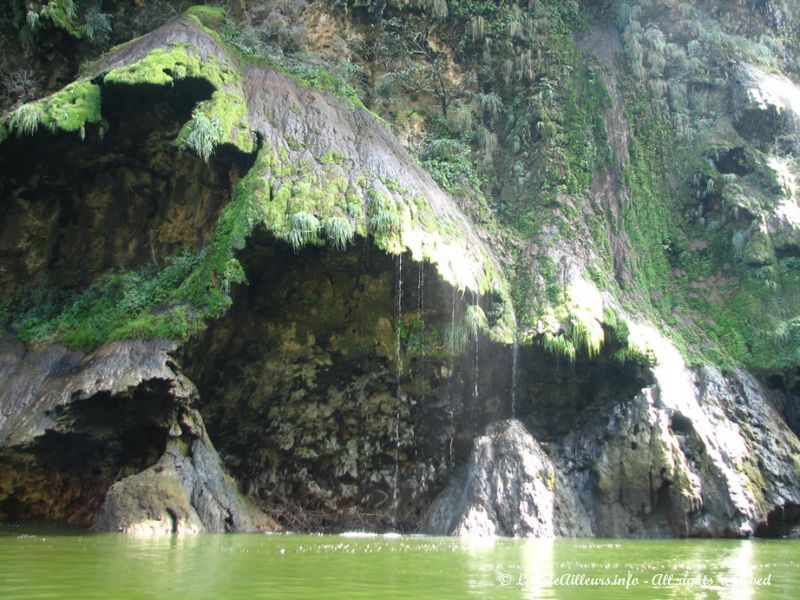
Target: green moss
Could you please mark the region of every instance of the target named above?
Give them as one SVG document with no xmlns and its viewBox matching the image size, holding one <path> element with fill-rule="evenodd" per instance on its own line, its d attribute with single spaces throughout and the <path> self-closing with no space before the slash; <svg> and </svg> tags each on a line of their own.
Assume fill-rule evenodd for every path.
<svg viewBox="0 0 800 600">
<path fill-rule="evenodd" d="M 503 276 L 486 253 L 467 246 L 461 224 L 436 214 L 428 203 L 394 181 L 382 180 L 373 173 L 352 173 L 345 180 L 340 166 L 349 159 L 333 152 L 304 164 L 288 141 L 285 146 L 262 146 L 250 171 L 239 183 L 233 198 L 221 213 L 212 242 L 198 254 L 178 256 L 161 272 L 148 267 L 139 271 L 107 273 L 86 290 L 51 303 L 39 303 L 15 310 L 12 320 L 21 337 L 28 341 L 59 341 L 75 348 L 90 349 L 106 341 L 128 337 L 161 337 L 183 339 L 229 308 L 231 286 L 246 282 L 243 271 L 235 256 L 256 226 L 261 225 L 299 250 L 304 244 L 329 242 L 334 248 L 344 248 L 355 236 L 372 234 L 378 247 L 392 253 L 410 251 L 416 260 L 432 262 L 443 277 L 454 286 L 497 298 L 491 333 L 498 339 L 513 340 L 514 316 Z M 113 69 L 104 75 L 105 85 L 128 86 L 169 86 L 184 78 L 202 78 L 215 87 L 212 97 L 196 106 L 192 120 L 184 126 L 175 142 L 190 146 L 207 160 L 217 145 L 229 142 L 247 153 L 255 149 L 247 118 L 247 108 L 238 67 L 211 57 L 202 58 L 186 45 L 155 49 L 138 62 Z M 63 130 L 79 130 L 86 122 L 100 123 L 100 87 L 82 80 L 62 91 L 56 100 L 38 102 L 35 109 Z M 329 91 L 355 108 L 364 107 L 353 91 L 340 78 L 316 67 L 285 65 L 281 69 L 305 85 Z M 189 16 L 208 29 L 228 27 L 223 11 L 206 7 L 190 11 Z M 469 330 L 486 330 L 490 319 L 478 308 L 470 310 Z M 200 124 L 210 125 L 202 137 Z"/>
<path fill-rule="evenodd" d="M 212 56 L 201 58 L 191 47 L 184 45 L 177 45 L 170 48 L 157 48 L 150 52 L 145 58 L 133 63 L 114 68 L 104 76 L 104 83 L 114 85 L 171 85 L 177 80 L 188 77 L 205 79 L 217 89 L 223 89 L 226 85 L 239 83 L 241 78 L 234 68 L 227 64 L 222 63 Z"/>
<path fill-rule="evenodd" d="M 193 120 L 184 125 L 175 143 L 184 147 L 197 126 L 197 119 L 217 120 L 220 134 L 213 139 L 214 145 L 225 143 L 233 145 L 243 152 L 250 153 L 255 150 L 255 139 L 250 130 L 247 106 L 240 75 L 234 67 L 209 56 L 204 59 L 192 53 L 189 47 L 177 46 L 170 49 L 157 48 L 140 61 L 114 69 L 105 75 L 104 81 L 108 84 L 123 85 L 171 85 L 176 81 L 188 77 L 205 79 L 216 88 L 211 97 L 196 106 Z M 218 10 L 214 9 L 210 12 L 215 15 Z"/>
<path fill-rule="evenodd" d="M 374 190 L 370 190 L 369 194 L 370 200 L 368 208 L 368 228 L 371 233 L 376 236 L 388 236 L 400 233 L 401 223 L 396 203 L 388 197 Z"/>
<path fill-rule="evenodd" d="M 598 355 L 605 341 L 605 333 L 603 329 L 604 315 L 604 301 L 596 287 L 588 281 L 575 281 L 566 289 L 558 292 L 557 301 L 544 312 L 541 319 L 544 325 L 540 342 L 545 348 L 556 354 L 574 360 L 578 351 L 583 351 L 588 357 Z"/>
<path fill-rule="evenodd" d="M 18 136 L 31 135 L 41 127 L 51 131 L 84 132 L 87 123 L 98 125 L 102 123 L 101 106 L 101 88 L 87 80 L 79 80 L 46 98 L 20 106 L 8 116 L 8 130 Z"/>
<path fill-rule="evenodd" d="M 52 123 L 51 127 L 63 131 L 72 132 L 82 130 L 86 123 L 98 124 L 102 121 L 101 112 L 101 91 L 99 86 L 86 80 L 81 80 L 70 85 L 44 100 L 47 121 Z"/>
<path fill-rule="evenodd" d="M 549 332 L 545 332 L 540 339 L 540 343 L 542 347 L 552 354 L 566 358 L 571 361 L 576 360 L 577 351 L 573 343 L 562 334 L 553 334 Z"/>
<path fill-rule="evenodd" d="M 224 26 L 228 17 L 224 8 L 216 6 L 199 5 L 188 8 L 184 15 L 195 20 L 200 24 L 205 27 L 217 30 Z"/>
<path fill-rule="evenodd" d="M 611 107 L 611 98 L 599 72 L 576 58 L 572 58 L 576 65 L 571 72 L 570 84 L 564 95 L 563 105 L 564 109 L 563 140 L 557 140 L 557 144 L 564 149 L 564 155 L 557 160 L 564 165 L 561 182 L 554 185 L 564 185 L 571 194 L 580 194 L 588 189 L 596 171 L 612 161 L 602 112 Z"/>
<path fill-rule="evenodd" d="M 774 264 L 776 260 L 775 253 L 771 238 L 765 231 L 757 230 L 750 238 L 746 244 L 743 251 L 743 259 L 747 264 L 755 266 L 764 266 Z"/>
</svg>

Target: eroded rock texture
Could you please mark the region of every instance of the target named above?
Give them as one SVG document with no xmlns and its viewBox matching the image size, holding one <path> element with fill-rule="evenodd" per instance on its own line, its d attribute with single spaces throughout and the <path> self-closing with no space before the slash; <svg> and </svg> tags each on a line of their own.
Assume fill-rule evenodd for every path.
<svg viewBox="0 0 800 600">
<path fill-rule="evenodd" d="M 2 342 L 1 378 L 7 383 L 0 397 L 3 419 L 0 429 L 0 511 L 3 519 L 41 519 L 96 526 L 101 529 L 131 531 L 253 531 L 255 512 L 240 498 L 234 482 L 227 478 L 207 437 L 200 415 L 191 407 L 196 393 L 192 384 L 176 370 L 167 353 L 175 347 L 171 342 L 117 342 L 85 356 L 54 345 L 31 350 L 8 338 Z M 136 485 L 151 474 L 160 474 L 151 485 Z"/>
<path fill-rule="evenodd" d="M 657 277 L 681 279 L 723 244 L 736 268 L 759 270 L 757 280 L 791 297 L 791 270 L 800 248 L 793 138 L 797 133 L 797 85 L 741 60 L 683 90 L 694 112 L 725 134 L 707 143 L 690 183 L 668 172 L 669 193 L 686 186 L 693 235 L 706 226 L 717 238 L 689 240 L 631 227 L 631 221 L 672 220 L 639 200 L 667 194 L 640 161 L 656 144 L 635 129 L 621 62 L 634 36 L 606 23 L 579 34 L 581 90 L 599 95 L 597 115 L 582 115 L 608 151 L 581 193 L 558 193 L 536 207 L 508 205 L 528 220 L 505 230 L 490 212 L 527 182 L 521 157 L 489 157 L 499 138 L 487 128 L 480 130 L 486 169 L 513 169 L 491 200 L 455 198 L 438 186 L 385 126 L 357 102 L 314 89 L 297 76 L 243 59 L 217 30 L 225 15 L 200 9 L 108 54 L 82 84 L 102 101 L 95 112 L 82 114 L 79 99 L 51 115 L 51 98 L 0 122 L 0 287 L 5 307 L 47 284 L 94 307 L 91 284 L 112 270 L 146 268 L 155 281 L 180 253 L 189 266 L 150 295 L 128 294 L 137 327 L 110 327 L 94 351 L 69 350 L 51 341 L 96 339 L 86 335 L 68 338 L 62 327 L 88 327 L 69 310 L 53 316 L 55 300 L 33 296 L 33 310 L 0 345 L 0 520 L 46 519 L 138 534 L 252 531 L 280 526 L 304 532 L 360 528 L 468 535 L 653 537 L 664 536 L 796 536 L 800 517 L 799 391 L 796 373 L 766 369 L 757 377 L 740 369 L 689 368 L 673 343 L 646 324 L 660 310 L 683 309 L 671 317 L 705 350 L 717 344 L 698 335 L 687 309 Z M 687 282 L 693 309 L 728 298 L 741 280 L 728 265 Z M 507 141 L 525 156 L 544 146 L 557 127 L 540 106 Z M 110 339 L 157 336 L 165 314 L 178 322 L 174 341 Z M 770 346 L 726 329 L 740 355 Z M 666 41 L 649 26 L 647 34 L 648 60 Z M 41 110 L 39 129 L 19 125 L 26 110 Z M 780 29 L 788 17 L 778 9 L 758 13 Z M 480 112 L 490 114 L 503 98 L 482 94 Z M 648 262 L 637 254 L 653 245 L 663 254 Z M 544 166 L 569 171 L 567 156 Z M 570 115 L 587 108 L 572 94 Z M 735 2 L 731 15 L 744 14 L 747 2 Z M 202 130 L 213 140 L 187 140 Z M 511 307 L 512 274 L 518 318 Z M 713 333 L 733 317 L 722 314 Z M 731 115 L 714 112 L 730 103 Z"/>
<path fill-rule="evenodd" d="M 635 396 L 607 405 L 561 438 L 549 442 L 547 454 L 517 421 L 495 423 L 477 440 L 467 467 L 452 479 L 446 490 L 437 498 L 423 528 L 428 532 L 452 534 L 552 535 L 617 537 L 676 536 L 738 537 L 751 535 L 780 536 L 789 534 L 798 521 L 799 441 L 770 400 L 770 391 L 742 371 L 724 375 L 714 368 L 686 369 L 676 352 L 665 349 L 660 365 L 653 369 L 654 382 Z"/>
<path fill-rule="evenodd" d="M 578 501 L 570 484 L 561 478 L 558 468 L 542 448 L 518 420 L 500 422 L 490 425 L 482 436 L 476 438 L 471 456 L 462 473 L 454 477 L 444 492 L 437 498 L 422 525 L 422 531 L 440 535 L 520 536 L 524 537 L 589 536 L 592 530 L 587 511 Z"/>
</svg>

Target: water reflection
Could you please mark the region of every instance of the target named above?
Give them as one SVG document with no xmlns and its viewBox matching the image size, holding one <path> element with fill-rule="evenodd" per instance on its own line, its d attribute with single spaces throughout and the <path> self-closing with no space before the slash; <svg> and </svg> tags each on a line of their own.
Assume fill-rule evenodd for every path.
<svg viewBox="0 0 800 600">
<path fill-rule="evenodd" d="M 723 561 L 723 570 L 718 577 L 718 583 L 720 587 L 720 598 L 727 600 L 751 600 L 755 594 L 753 583 L 756 574 L 753 563 L 754 553 L 754 544 L 748 541 L 738 544 Z"/>
<path fill-rule="evenodd" d="M 521 544 L 522 563 L 524 567 L 524 579 L 520 582 L 526 598 L 535 599 L 553 597 L 549 594 L 553 586 L 549 583 L 555 577 L 554 558 L 554 547 L 555 541 L 550 539 L 528 539 Z"/>
<path fill-rule="evenodd" d="M 422 598 L 625 599 L 629 598 L 734 600 L 795 599 L 800 585 L 800 543 L 795 541 L 757 542 L 723 540 L 709 541 L 532 540 L 316 536 L 212 535 L 160 538 L 138 538 L 101 534 L 62 535 L 0 531 L 0 595 L 4 598 L 54 597 L 63 598 L 280 598 L 415 599 Z"/>
</svg>

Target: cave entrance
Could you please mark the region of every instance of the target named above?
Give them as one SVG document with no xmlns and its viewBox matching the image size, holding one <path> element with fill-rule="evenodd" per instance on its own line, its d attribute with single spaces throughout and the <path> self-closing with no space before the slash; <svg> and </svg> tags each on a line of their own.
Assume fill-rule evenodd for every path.
<svg viewBox="0 0 800 600">
<path fill-rule="evenodd" d="M 109 487 L 118 480 L 141 471 L 155 463 L 164 451 L 171 425 L 176 422 L 179 406 L 172 394 L 170 381 L 153 380 L 142 383 L 128 393 L 114 395 L 103 392 L 56 409 L 53 415 L 55 425 L 27 446 L 0 450 L 0 522 L 46 521 L 88 526 L 101 506 Z"/>
<path fill-rule="evenodd" d="M 296 254 L 291 247 L 259 229 L 239 256 L 249 283 L 232 289 L 233 304 L 225 315 L 184 346 L 177 359 L 199 390 L 199 406 L 208 430 L 230 473 L 281 523 L 294 530 L 340 530 L 350 528 L 396 528 L 412 530 L 435 495 L 443 488 L 453 468 L 468 459 L 474 438 L 488 423 L 511 416 L 512 347 L 491 342 L 486 335 L 471 337 L 461 329 L 470 309 L 477 301 L 491 326 L 496 301 L 457 292 L 437 275 L 433 266 L 382 252 L 368 239 L 360 239 L 345 252 L 310 245 Z M 598 358 L 579 357 L 575 364 L 557 359 L 538 346 L 519 349 L 516 413 L 536 435 L 548 440 L 565 434 L 591 411 L 637 394 L 646 384 L 638 366 L 614 363 L 612 343 Z"/>
<path fill-rule="evenodd" d="M 457 374 L 470 363 L 448 351 L 448 328 L 462 320 L 468 303 L 474 301 L 443 282 L 430 264 L 413 262 L 409 253 L 395 257 L 378 250 L 371 239 L 359 239 L 345 251 L 309 245 L 296 254 L 291 247 L 259 228 L 239 255 L 249 284 L 232 289 L 233 304 L 226 314 L 187 344 L 178 359 L 200 392 L 199 406 L 210 435 L 230 471 L 248 493 L 261 501 L 278 521 L 291 528 L 320 530 L 351 527 L 388 527 L 398 513 L 413 512 L 418 497 L 427 495 L 433 484 L 443 484 L 456 435 L 469 413 L 461 396 L 468 383 Z M 488 314 L 493 300 L 481 299 Z"/>
<path fill-rule="evenodd" d="M 773 403 L 782 415 L 788 426 L 800 438 L 800 367 L 780 373 L 773 373 L 766 376 L 764 380 L 770 391 L 770 396 Z"/>
<path fill-rule="evenodd" d="M 226 144 L 218 148 L 209 166 L 193 153 L 179 150 L 173 144 L 183 124 L 189 120 L 196 103 L 209 97 L 214 89 L 204 80 L 185 78 L 170 86 L 124 86 L 102 85 L 102 126 L 86 124 L 83 141 L 76 133 L 52 132 L 41 128 L 29 136 L 10 135 L 0 146 L 0 289 L 7 296 L 20 297 L 31 282 L 82 289 L 100 274 L 112 268 L 135 268 L 152 263 L 158 268 L 166 258 L 183 249 L 196 250 L 210 242 L 221 208 L 227 203 L 238 180 L 251 166 L 255 156 L 244 155 Z"/>
</svg>

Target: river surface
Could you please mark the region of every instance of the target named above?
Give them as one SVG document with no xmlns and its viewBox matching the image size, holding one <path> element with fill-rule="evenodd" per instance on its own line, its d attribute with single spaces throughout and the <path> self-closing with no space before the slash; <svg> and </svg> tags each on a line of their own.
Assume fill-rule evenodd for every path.
<svg viewBox="0 0 800 600">
<path fill-rule="evenodd" d="M 0 598 L 189 598 L 387 599 L 394 598 L 423 599 L 488 598 L 651 599 L 796 599 L 800 598 L 800 541 L 733 541 L 508 540 L 471 540 L 427 537 L 266 535 L 204 535 L 153 539 L 50 529 L 30 529 L 0 526 Z"/>
</svg>

